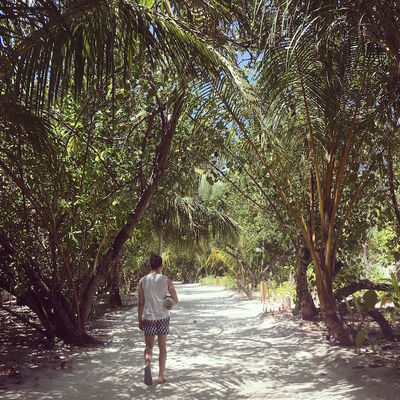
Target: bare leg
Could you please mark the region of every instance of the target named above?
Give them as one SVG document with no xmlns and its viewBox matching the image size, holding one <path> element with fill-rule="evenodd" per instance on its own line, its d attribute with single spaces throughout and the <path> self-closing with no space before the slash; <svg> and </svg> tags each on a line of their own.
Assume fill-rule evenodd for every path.
<svg viewBox="0 0 400 400">
<path fill-rule="evenodd" d="M 154 344 L 154 340 L 155 336 L 145 336 L 145 341 L 146 345 L 144 353 L 144 357 L 145 363 L 146 366 L 150 366 L 150 365 L 152 358 L 152 352 Z"/>
<path fill-rule="evenodd" d="M 167 350 L 166 345 L 167 339 L 167 335 L 158 335 L 159 358 L 159 376 L 158 380 L 159 382 L 163 382 L 164 378 L 165 364 L 166 366 Z"/>
</svg>

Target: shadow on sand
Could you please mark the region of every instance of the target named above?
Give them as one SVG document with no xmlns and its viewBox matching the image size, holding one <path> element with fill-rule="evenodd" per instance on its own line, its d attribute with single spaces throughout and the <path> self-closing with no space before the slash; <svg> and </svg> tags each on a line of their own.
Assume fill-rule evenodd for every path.
<svg viewBox="0 0 400 400">
<path fill-rule="evenodd" d="M 270 318 L 261 319 L 256 317 L 262 312 L 261 305 L 244 300 L 219 288 L 203 287 L 196 285 L 177 285 L 180 304 L 171 314 L 171 333 L 168 340 L 167 384 L 146 387 L 143 382 L 143 337 L 137 326 L 137 316 L 135 308 L 103 325 L 112 339 L 111 345 L 101 349 L 80 350 L 70 355 L 72 369 L 63 371 L 41 371 L 37 377 L 33 375 L 20 387 L 6 394 L 9 399 L 152 399 L 335 399 L 358 400 L 397 399 L 400 392 L 399 371 L 384 368 L 373 369 L 369 368 L 357 369 L 354 351 L 341 349 L 321 340 L 307 336 L 297 329 L 293 321 L 277 322 Z M 153 377 L 157 378 L 157 362 L 158 352 L 155 348 L 152 368 Z"/>
</svg>

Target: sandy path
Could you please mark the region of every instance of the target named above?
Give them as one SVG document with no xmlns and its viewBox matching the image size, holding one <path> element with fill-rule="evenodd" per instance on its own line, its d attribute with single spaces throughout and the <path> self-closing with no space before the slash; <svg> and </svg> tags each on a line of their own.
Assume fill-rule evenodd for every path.
<svg viewBox="0 0 400 400">
<path fill-rule="evenodd" d="M 270 318 L 260 319 L 261 303 L 242 300 L 237 296 L 220 288 L 195 285 L 176 286 L 181 304 L 171 312 L 171 331 L 166 376 L 169 384 L 146 387 L 143 382 L 143 335 L 138 331 L 136 308 L 116 317 L 114 321 L 105 325 L 112 336 L 112 343 L 104 348 L 73 352 L 68 358 L 73 368 L 60 370 L 43 369 L 29 373 L 22 384 L 0 395 L 8 399 L 97 399 L 101 400 L 124 399 L 324 399 L 400 399 L 400 371 L 387 368 L 354 368 L 361 365 L 363 360 L 354 354 L 354 350 L 345 350 L 331 345 L 320 337 L 305 336 L 291 320 L 277 322 Z M 153 376 L 157 376 L 157 362 L 158 350 L 155 349 L 153 368 Z"/>
</svg>

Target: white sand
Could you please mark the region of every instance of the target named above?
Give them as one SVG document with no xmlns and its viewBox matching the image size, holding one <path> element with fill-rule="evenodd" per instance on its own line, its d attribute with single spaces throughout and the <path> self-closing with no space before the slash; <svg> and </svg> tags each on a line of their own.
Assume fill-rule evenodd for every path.
<svg viewBox="0 0 400 400">
<path fill-rule="evenodd" d="M 49 367 L 31 371 L 23 371 L 23 382 L 19 385 L 8 385 L 7 390 L 0 392 L 0 397 L 6 399 L 96 399 L 100 400 L 125 399 L 294 399 L 358 399 L 362 400 L 400 399 L 400 371 L 388 367 L 368 368 L 369 357 L 355 355 L 354 349 L 345 349 L 332 345 L 319 334 L 307 335 L 298 328 L 298 323 L 290 319 L 277 321 L 270 317 L 260 318 L 263 306 L 258 302 L 245 300 L 218 287 L 205 287 L 198 285 L 178 285 L 177 289 L 180 303 L 171 313 L 171 332 L 168 341 L 167 384 L 148 387 L 143 383 L 143 334 L 137 329 L 137 310 L 133 309 L 115 317 L 112 323 L 104 323 L 104 328 L 112 337 L 112 342 L 104 348 L 76 350 L 67 357 L 71 368 L 54 370 Z M 156 348 L 153 360 L 153 378 L 156 382 L 158 368 Z"/>
</svg>

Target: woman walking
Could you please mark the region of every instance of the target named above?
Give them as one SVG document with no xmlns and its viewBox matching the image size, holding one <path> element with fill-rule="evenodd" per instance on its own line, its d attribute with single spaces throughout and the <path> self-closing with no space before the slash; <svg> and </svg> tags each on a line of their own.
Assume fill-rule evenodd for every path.
<svg viewBox="0 0 400 400">
<path fill-rule="evenodd" d="M 144 331 L 146 345 L 144 355 L 145 364 L 144 377 L 144 382 L 148 385 L 152 385 L 151 367 L 150 367 L 155 337 L 157 335 L 158 339 L 159 355 L 159 370 L 158 383 L 165 383 L 164 374 L 167 354 L 166 343 L 169 330 L 169 311 L 165 304 L 165 300 L 169 293 L 175 304 L 178 303 L 178 298 L 171 279 L 161 273 L 162 269 L 162 257 L 153 254 L 150 259 L 151 272 L 140 280 L 139 287 L 138 317 L 139 329 Z"/>
</svg>

